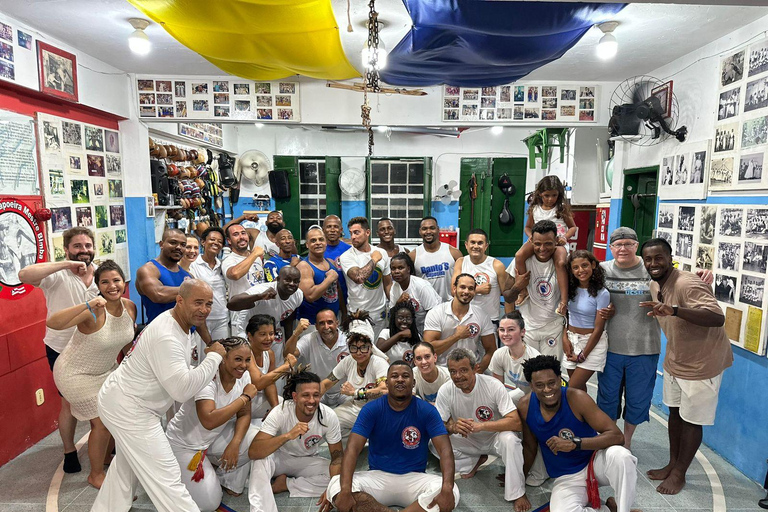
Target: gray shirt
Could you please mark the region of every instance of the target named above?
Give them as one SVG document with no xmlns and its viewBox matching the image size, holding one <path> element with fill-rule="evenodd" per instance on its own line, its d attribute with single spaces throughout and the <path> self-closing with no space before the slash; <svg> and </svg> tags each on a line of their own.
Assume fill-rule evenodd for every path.
<svg viewBox="0 0 768 512">
<path fill-rule="evenodd" d="M 600 263 L 605 273 L 605 286 L 610 293 L 611 301 L 616 309 L 616 314 L 607 322 L 608 351 L 616 354 L 632 356 L 641 355 L 654 355 L 660 353 L 660 328 L 655 318 L 647 316 L 648 309 L 639 306 L 640 301 L 651 301 L 650 288 L 651 279 L 642 261 L 630 268 L 621 268 L 615 265 L 615 259 Z"/>
</svg>

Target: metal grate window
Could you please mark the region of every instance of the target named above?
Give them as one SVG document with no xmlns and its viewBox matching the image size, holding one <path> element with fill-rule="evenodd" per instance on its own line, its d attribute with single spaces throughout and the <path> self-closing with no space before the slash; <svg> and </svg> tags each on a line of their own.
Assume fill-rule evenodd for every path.
<svg viewBox="0 0 768 512">
<path fill-rule="evenodd" d="M 395 228 L 397 241 L 405 243 L 419 243 L 421 239 L 418 232 L 420 221 L 423 216 L 425 191 L 424 174 L 424 164 L 422 160 L 415 161 L 399 160 L 376 160 L 371 162 L 371 176 L 370 199 L 372 229 L 375 237 L 375 228 L 377 220 L 383 217 L 391 218 Z"/>
<path fill-rule="evenodd" d="M 300 235 L 301 243 L 305 242 L 305 235 L 310 226 L 317 224 L 322 225 L 322 222 L 326 215 L 326 187 L 325 164 L 324 159 L 299 159 L 300 205 L 301 231 Z"/>
</svg>

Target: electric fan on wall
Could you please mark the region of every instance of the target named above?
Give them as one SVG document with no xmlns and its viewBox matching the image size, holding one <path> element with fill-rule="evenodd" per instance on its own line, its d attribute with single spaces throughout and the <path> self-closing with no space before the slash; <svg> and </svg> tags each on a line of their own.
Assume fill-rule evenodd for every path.
<svg viewBox="0 0 768 512">
<path fill-rule="evenodd" d="M 256 186 L 263 186 L 269 182 L 269 173 L 271 169 L 270 161 L 266 155 L 260 151 L 256 150 L 249 150 L 240 155 L 237 165 L 238 174 L 243 177 L 248 179 L 253 182 Z"/>
<path fill-rule="evenodd" d="M 647 75 L 642 75 L 625 80 L 614 91 L 611 97 L 609 107 L 611 114 L 609 125 L 610 135 L 640 146 L 648 146 L 658 144 L 673 135 L 680 143 L 686 140 L 688 129 L 684 126 L 676 128 L 678 120 L 678 102 L 672 91 L 672 84 Z"/>
</svg>

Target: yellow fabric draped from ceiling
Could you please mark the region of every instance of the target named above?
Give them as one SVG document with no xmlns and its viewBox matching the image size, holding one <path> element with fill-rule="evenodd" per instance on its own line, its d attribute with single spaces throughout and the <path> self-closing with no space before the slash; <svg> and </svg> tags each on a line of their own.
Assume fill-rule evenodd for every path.
<svg viewBox="0 0 768 512">
<path fill-rule="evenodd" d="M 227 73 L 251 80 L 275 80 L 297 74 L 320 79 L 340 80 L 361 76 L 347 59 L 341 44 L 337 23 L 329 0 L 129 0 L 130 3 L 163 27 L 171 36 Z"/>
</svg>

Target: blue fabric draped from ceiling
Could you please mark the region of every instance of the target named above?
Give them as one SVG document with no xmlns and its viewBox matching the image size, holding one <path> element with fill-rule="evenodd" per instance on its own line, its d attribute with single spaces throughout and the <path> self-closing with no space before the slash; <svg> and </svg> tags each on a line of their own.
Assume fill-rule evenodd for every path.
<svg viewBox="0 0 768 512">
<path fill-rule="evenodd" d="M 576 3 L 468 0 L 403 0 L 413 22 L 413 27 L 389 54 L 387 66 L 379 75 L 388 84 L 402 86 L 427 86 L 443 84 L 468 87 L 494 86 L 514 82 L 534 70 L 562 56 L 595 24 L 609 20 L 627 4 Z"/>
</svg>

